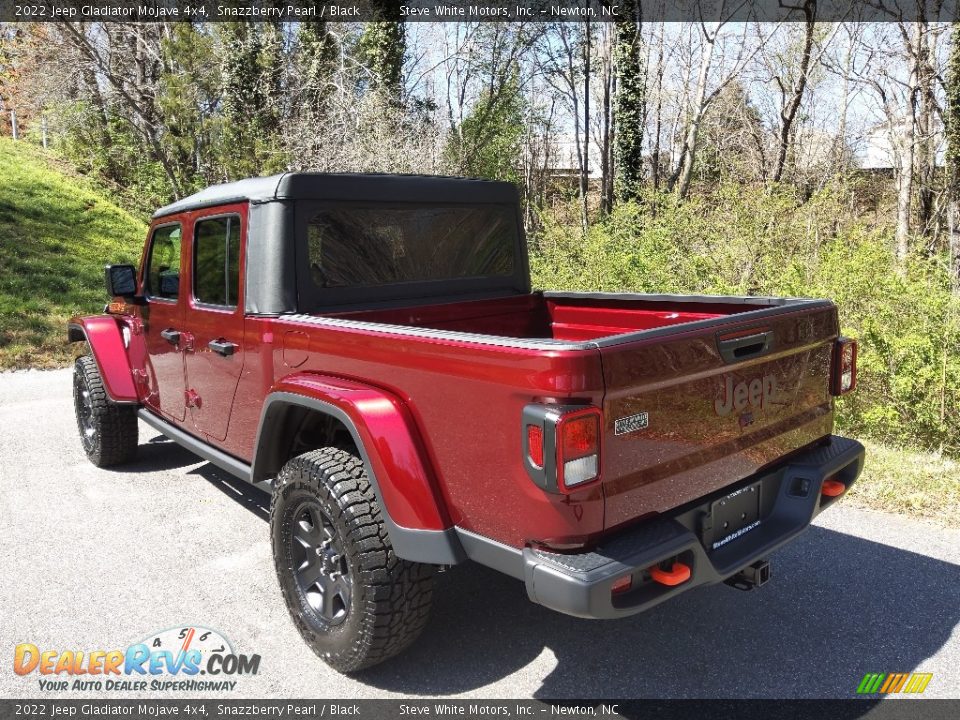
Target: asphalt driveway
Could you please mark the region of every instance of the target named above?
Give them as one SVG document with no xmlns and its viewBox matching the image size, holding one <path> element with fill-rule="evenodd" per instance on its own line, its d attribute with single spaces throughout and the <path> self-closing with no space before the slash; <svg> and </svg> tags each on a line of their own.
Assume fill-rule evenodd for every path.
<svg viewBox="0 0 960 720">
<path fill-rule="evenodd" d="M 419 643 L 395 661 L 348 678 L 329 670 L 301 641 L 287 615 L 274 576 L 267 531 L 267 497 L 172 444 L 142 424 L 139 460 L 120 470 L 99 470 L 86 462 L 77 436 L 70 396 L 70 371 L 0 373 L 0 659 L 0 697 L 40 697 L 36 673 L 22 678 L 11 671 L 14 645 L 28 641 L 44 649 L 120 649 L 156 631 L 192 623 L 217 629 L 241 652 L 261 655 L 260 673 L 240 679 L 231 697 L 324 697 L 467 696 L 480 698 L 643 697 L 711 698 L 716 697 L 851 697 L 866 672 L 931 672 L 925 696 L 960 697 L 960 532 L 894 516 L 840 506 L 823 515 L 804 536 L 773 556 L 773 582 L 749 594 L 723 586 L 696 589 L 646 614 L 615 622 L 591 622 L 561 616 L 528 602 L 522 583 L 475 565 L 459 566 L 439 576 L 432 619 Z"/>
</svg>

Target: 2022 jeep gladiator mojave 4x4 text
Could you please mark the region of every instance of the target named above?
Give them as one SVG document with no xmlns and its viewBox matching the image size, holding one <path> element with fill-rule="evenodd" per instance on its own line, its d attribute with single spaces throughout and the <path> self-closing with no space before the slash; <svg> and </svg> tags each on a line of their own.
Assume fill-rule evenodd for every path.
<svg viewBox="0 0 960 720">
<path fill-rule="evenodd" d="M 584 618 L 618 618 L 645 610 L 694 586 L 725 581 L 749 588 L 767 581 L 767 555 L 799 533 L 857 479 L 865 454 L 860 443 L 832 435 L 835 397 L 854 389 L 856 343 L 838 336 L 837 308 L 830 301 L 780 298 L 588 294 L 531 291 L 516 189 L 500 182 L 413 176 L 288 174 L 213 187 L 156 211 L 140 264 L 107 267 L 109 304 L 104 314 L 71 319 L 68 340 L 88 342 L 91 353 L 77 360 L 73 395 L 85 454 L 100 467 L 129 461 L 137 451 L 138 419 L 221 468 L 272 494 L 270 529 L 278 581 L 291 616 L 308 644 L 333 667 L 347 673 L 383 660 L 407 647 L 427 622 L 433 568 L 473 560 L 522 580 L 531 601 Z"/>
</svg>

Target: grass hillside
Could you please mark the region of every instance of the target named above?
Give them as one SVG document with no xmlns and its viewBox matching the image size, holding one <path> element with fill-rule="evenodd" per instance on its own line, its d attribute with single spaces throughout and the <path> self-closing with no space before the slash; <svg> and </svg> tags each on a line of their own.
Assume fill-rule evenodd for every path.
<svg viewBox="0 0 960 720">
<path fill-rule="evenodd" d="M 61 166 L 41 150 L 26 143 L 0 137 L 0 369 L 59 366 L 69 361 L 71 354 L 65 338 L 65 323 L 72 314 L 100 312 L 106 300 L 103 278 L 104 265 L 111 262 L 137 261 L 147 229 L 144 222 L 120 208 L 85 178 Z"/>
</svg>

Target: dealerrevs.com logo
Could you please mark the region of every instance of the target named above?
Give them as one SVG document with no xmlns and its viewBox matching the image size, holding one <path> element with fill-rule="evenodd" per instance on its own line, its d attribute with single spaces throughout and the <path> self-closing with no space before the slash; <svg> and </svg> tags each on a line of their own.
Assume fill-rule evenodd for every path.
<svg viewBox="0 0 960 720">
<path fill-rule="evenodd" d="M 237 654 L 228 640 L 219 632 L 200 626 L 185 626 L 154 633 L 122 650 L 67 650 L 43 649 L 32 643 L 22 643 L 15 646 L 13 668 L 19 676 L 38 675 L 39 689 L 43 691 L 141 691 L 190 692 L 233 691 L 237 684 L 236 676 L 255 675 L 259 671 L 260 655 Z"/>
</svg>

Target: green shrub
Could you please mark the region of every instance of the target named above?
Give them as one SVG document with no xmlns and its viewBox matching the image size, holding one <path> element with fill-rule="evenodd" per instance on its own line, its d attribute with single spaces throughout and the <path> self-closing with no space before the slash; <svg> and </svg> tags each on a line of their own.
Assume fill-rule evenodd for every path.
<svg viewBox="0 0 960 720">
<path fill-rule="evenodd" d="M 960 313 L 960 298 L 952 294 L 944 258 L 912 257 L 902 275 L 896 272 L 891 228 L 874 227 L 856 213 L 856 186 L 848 182 L 831 185 L 805 202 L 788 188 L 768 189 L 729 185 L 679 204 L 667 196 L 650 196 L 638 204 L 623 205 L 583 236 L 579 228 L 561 226 L 551 215 L 542 218 L 543 230 L 532 243 L 531 263 L 535 286 L 577 290 L 772 295 L 832 298 L 839 306 L 842 332 L 860 338 L 859 391 L 838 402 L 838 429 L 890 443 L 960 454 Z"/>
</svg>

